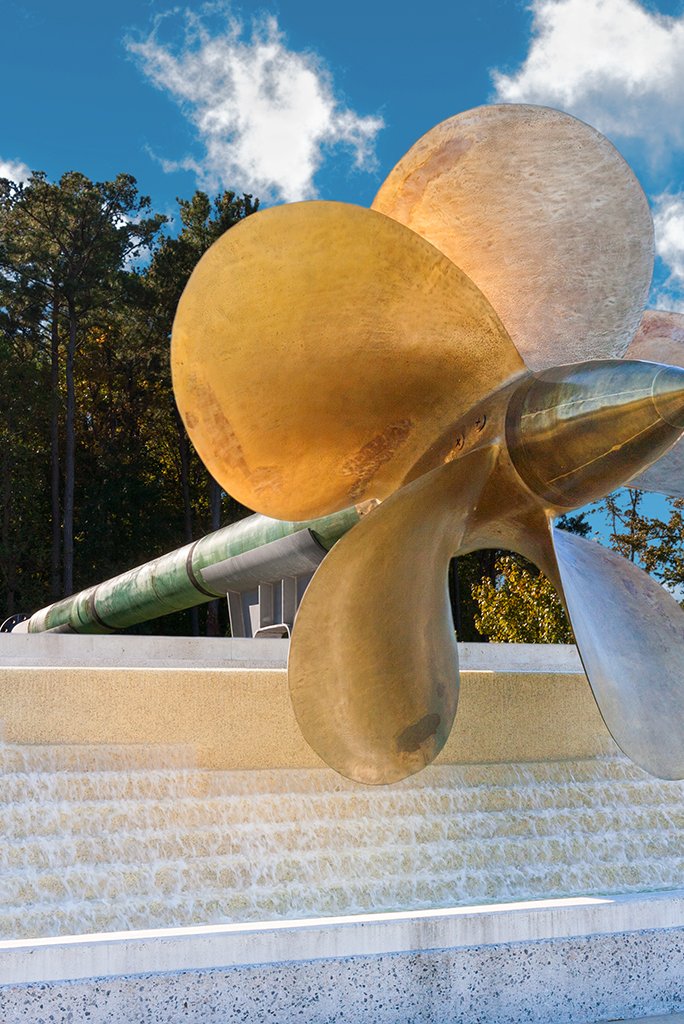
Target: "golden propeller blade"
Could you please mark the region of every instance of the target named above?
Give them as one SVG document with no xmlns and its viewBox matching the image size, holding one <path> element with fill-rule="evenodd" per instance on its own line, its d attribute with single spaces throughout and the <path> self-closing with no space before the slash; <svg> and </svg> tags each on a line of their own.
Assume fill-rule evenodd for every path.
<svg viewBox="0 0 684 1024">
<path fill-rule="evenodd" d="M 646 198 L 627 164 L 608 140 L 592 128 L 566 114 L 548 108 L 513 104 L 481 107 L 452 117 L 425 134 L 392 170 L 373 202 L 373 208 L 395 218 L 429 240 L 468 274 L 487 296 L 528 365 L 535 370 L 566 362 L 621 355 L 637 329 L 648 292 L 653 262 L 653 227 Z"/>
<path fill-rule="evenodd" d="M 253 509 L 273 517 L 292 520 L 312 518 L 369 498 L 385 498 L 399 486 L 415 463 L 452 422 L 496 386 L 524 371 L 523 363 L 491 306 L 469 278 L 432 245 L 394 220 L 376 212 L 336 202 L 311 202 L 273 208 L 254 214 L 223 235 L 200 260 L 180 300 L 173 331 L 172 362 L 175 398 L 191 439 L 209 471 L 231 495 Z"/>
<path fill-rule="evenodd" d="M 655 310 L 645 310 L 638 332 L 625 353 L 625 358 L 647 360 L 684 367 L 684 314 Z M 630 481 L 630 486 L 675 497 L 684 498 L 684 439 L 680 439 L 669 452 Z"/>
<path fill-rule="evenodd" d="M 306 740 L 326 763 L 348 778 L 368 784 L 391 783 L 419 771 L 436 757 L 449 735 L 456 710 L 458 691 L 457 649 L 447 587 L 448 563 L 463 541 L 472 512 L 494 466 L 499 449 L 493 446 L 477 450 L 421 477 L 378 506 L 338 542 L 320 566 L 306 592 L 295 623 L 288 668 L 290 690 L 296 717 Z"/>
<path fill-rule="evenodd" d="M 672 596 L 652 578 L 631 562 L 594 542 L 554 529 L 553 539 L 564 599 L 579 651 L 599 709 L 610 732 L 623 752 L 650 774 L 667 779 L 684 779 L 684 613 Z"/>
</svg>

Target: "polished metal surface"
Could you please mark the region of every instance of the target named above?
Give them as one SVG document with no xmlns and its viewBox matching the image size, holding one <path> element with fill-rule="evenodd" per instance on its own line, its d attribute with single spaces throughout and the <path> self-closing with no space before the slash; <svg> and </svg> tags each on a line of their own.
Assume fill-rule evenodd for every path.
<svg viewBox="0 0 684 1024">
<path fill-rule="evenodd" d="M 367 784 L 391 783 L 418 771 L 435 758 L 449 735 L 456 710 L 458 691 L 458 659 L 447 585 L 448 562 L 464 540 L 471 510 L 476 507 L 496 461 L 497 449 L 488 446 L 420 477 L 384 502 L 335 546 L 315 575 L 299 608 L 288 669 L 293 707 L 304 736 L 321 757 L 342 775 Z"/>
<path fill-rule="evenodd" d="M 612 144 L 596 130 L 565 113 L 543 107 L 507 104 L 481 107 L 460 114 L 432 128 L 405 155 L 387 177 L 373 203 L 373 208 L 393 217 L 428 239 L 468 274 L 489 299 L 529 367 L 536 370 L 566 362 L 622 355 L 638 326 L 648 293 L 653 261 L 653 229 L 647 200 L 633 173 Z"/>
<path fill-rule="evenodd" d="M 274 208 L 252 215 L 225 234 L 200 260 L 181 299 L 173 329 L 172 360 L 175 396 L 191 439 L 213 476 L 237 499 L 267 515 L 290 520 L 313 518 L 370 498 L 383 499 L 396 490 L 411 467 L 461 410 L 466 411 L 498 384 L 524 371 L 522 360 L 487 300 L 460 269 L 421 237 L 382 214 L 337 202 L 312 202 Z"/>
<path fill-rule="evenodd" d="M 623 484 L 630 476 L 634 465 L 647 466 L 672 448 L 684 428 L 684 369 L 636 360 L 606 360 L 572 364 L 543 371 L 517 390 L 509 408 L 508 421 L 509 449 L 516 469 L 535 493 L 559 508 L 575 508 L 595 500 Z"/>
<path fill-rule="evenodd" d="M 679 605 L 666 590 L 632 563 L 603 546 L 555 529 L 553 535 L 565 602 L 574 630 L 579 651 L 601 713 L 609 730 L 620 747 L 633 761 L 650 773 L 661 778 L 680 779 L 684 777 L 684 616 Z"/>
<path fill-rule="evenodd" d="M 317 541 L 311 529 L 305 529 L 270 542 L 259 547 L 214 563 L 202 571 L 202 584 L 222 596 L 229 591 L 244 591 L 256 588 L 260 585 L 277 582 L 287 577 L 293 578 L 314 572 L 327 553 L 325 548 Z"/>
<path fill-rule="evenodd" d="M 526 377 L 491 394 L 429 451 L 410 481 L 341 540 L 317 571 L 298 612 L 290 655 L 289 676 L 294 710 L 305 737 L 324 760 L 342 774 L 364 783 L 389 783 L 419 770 L 436 756 L 445 742 L 456 708 L 458 675 L 455 642 L 446 589 L 449 558 L 481 547 L 516 550 L 539 566 L 557 587 L 575 626 L 581 593 L 595 587 L 594 575 L 582 570 L 571 576 L 564 534 L 553 545 L 550 526 L 555 515 L 580 506 L 624 481 L 679 437 L 683 429 L 671 426 L 662 416 L 653 397 L 662 374 L 667 378 L 667 418 L 684 423 L 684 370 L 643 362 L 604 360 L 572 365 Z M 684 718 L 684 616 L 674 600 L 637 567 L 631 566 L 624 582 L 614 567 L 627 562 L 613 554 L 605 564 L 598 558 L 596 572 L 605 576 L 600 602 L 587 597 L 592 614 L 583 616 L 576 638 L 597 703 L 617 742 L 644 768 L 669 779 L 684 773 L 677 715 L 662 715 L 657 708 L 678 705 Z M 610 651 L 629 627 L 632 647 L 650 653 L 650 636 L 671 638 L 669 647 L 660 641 L 657 680 L 640 698 L 651 706 L 651 720 L 673 733 L 662 743 L 655 728 L 625 727 L 634 717 L 633 690 L 643 678 L 643 662 L 635 658 L 628 675 Z M 622 600 L 619 584 L 637 596 L 613 613 L 615 627 L 604 636 L 601 602 Z M 648 611 L 662 608 L 667 619 L 653 628 Z M 638 618 L 634 613 L 642 584 L 644 605 Z M 677 634 L 679 646 L 669 655 Z"/>
<path fill-rule="evenodd" d="M 390 782 L 421 769 L 442 747 L 456 711 L 458 673 L 446 592 L 449 556 L 482 546 L 517 550 L 541 567 L 563 595 L 597 701 L 617 740 L 647 769 L 668 777 L 682 775 L 681 736 L 684 678 L 681 649 L 684 615 L 634 566 L 620 576 L 617 557 L 598 553 L 591 573 L 584 548 L 562 538 L 552 545 L 551 523 L 556 515 L 599 497 L 643 472 L 671 449 L 684 429 L 684 371 L 653 361 L 621 360 L 642 316 L 652 270 L 653 236 L 647 201 L 626 163 L 600 133 L 565 114 L 543 108 L 507 105 L 460 114 L 426 134 L 391 172 L 369 212 L 335 203 L 304 203 L 259 213 L 231 230 L 201 260 L 180 303 L 173 340 L 174 383 L 185 425 L 210 470 L 229 491 L 261 512 L 289 518 L 317 515 L 365 498 L 383 500 L 323 561 L 306 594 L 294 628 L 289 670 L 293 704 L 304 734 L 322 757 L 344 775 L 369 783 Z M 631 671 L 613 655 L 622 630 L 630 633 Z M 644 689 L 636 666 L 653 660 L 659 670 Z M 604 648 L 600 610 L 613 602 L 611 625 Z"/>
<path fill-rule="evenodd" d="M 684 314 L 659 310 L 646 310 L 636 335 L 625 354 L 625 358 L 651 360 L 684 368 Z M 646 470 L 629 482 L 631 486 L 676 497 L 684 498 L 684 439 L 678 442 L 671 451 Z"/>
</svg>

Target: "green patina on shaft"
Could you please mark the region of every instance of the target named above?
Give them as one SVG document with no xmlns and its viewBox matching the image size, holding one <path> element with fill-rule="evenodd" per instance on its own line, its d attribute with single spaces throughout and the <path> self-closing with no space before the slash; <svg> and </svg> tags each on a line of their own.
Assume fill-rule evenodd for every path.
<svg viewBox="0 0 684 1024">
<path fill-rule="evenodd" d="M 308 529 L 328 551 L 340 537 L 359 521 L 360 512 L 353 506 L 316 520 L 299 522 L 280 521 L 259 515 L 253 515 L 113 578 L 42 609 L 31 616 L 28 629 L 32 633 L 50 630 L 73 631 L 80 633 L 106 633 L 201 604 L 225 595 L 207 586 L 202 575 L 203 569 L 227 559 L 258 548 L 286 536 Z"/>
</svg>

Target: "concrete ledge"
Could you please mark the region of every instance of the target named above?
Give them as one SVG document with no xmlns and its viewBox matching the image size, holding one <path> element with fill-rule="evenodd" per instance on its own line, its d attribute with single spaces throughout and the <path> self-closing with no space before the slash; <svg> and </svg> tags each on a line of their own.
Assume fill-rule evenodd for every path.
<svg viewBox="0 0 684 1024">
<path fill-rule="evenodd" d="M 569 898 L 402 913 L 373 914 L 345 917 L 223 925 L 0 942 L 0 984 L 20 984 L 152 973 L 221 968 L 271 963 L 283 964 L 407 952 L 476 947 L 684 927 L 684 890 L 674 892 L 606 897 Z"/>
<path fill-rule="evenodd" d="M 109 635 L 27 634 L 0 634 L 0 666 L 39 667 L 150 667 L 164 668 L 185 667 L 285 667 L 290 641 L 278 639 L 256 639 Z M 583 671 L 575 645 L 493 644 L 458 644 L 460 667 L 465 670 L 518 672 L 527 671 L 574 673 Z"/>
<path fill-rule="evenodd" d="M 141 974 L 122 976 L 7 985 L 0 989 L 4 1024 L 62 1024 L 87 1020 L 92 1024 L 236 1024 L 264 1024 L 265 1020 L 288 1024 L 501 1024 L 581 1024 L 649 1017 L 684 1010 L 682 959 L 683 928 L 602 934 L 482 946 L 419 950 L 372 955 Z"/>
<path fill-rule="evenodd" d="M 318 767 L 323 765 L 301 735 L 290 703 L 286 670 L 275 668 L 50 668 L 0 667 L 0 733 L 7 742 L 26 744 L 194 744 L 200 767 L 219 769 Z M 596 756 L 615 751 L 584 674 L 560 672 L 505 672 L 463 670 L 456 724 L 437 762 L 456 763 L 553 760 Z"/>
<path fill-rule="evenodd" d="M 602 1022 L 598 1024 L 684 1024 L 684 1013 L 671 1014 L 645 1017 L 634 1018 L 626 1019 L 621 1017 L 618 1023 L 616 1017 L 612 1021 Z M 597 1024 L 597 1022 L 592 1022 L 592 1024 Z"/>
<path fill-rule="evenodd" d="M 286 667 L 289 641 L 278 639 L 221 638 L 109 635 L 83 635 L 43 633 L 33 634 L 0 634 L 0 667 L 141 667 L 193 667 Z"/>
</svg>

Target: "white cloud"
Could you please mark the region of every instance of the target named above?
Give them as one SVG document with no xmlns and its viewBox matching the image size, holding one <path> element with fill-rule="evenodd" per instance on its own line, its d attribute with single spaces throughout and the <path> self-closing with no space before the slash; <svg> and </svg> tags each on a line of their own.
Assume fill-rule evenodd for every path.
<svg viewBox="0 0 684 1024">
<path fill-rule="evenodd" d="M 680 312 L 684 312 L 684 299 L 681 292 L 684 287 L 684 192 L 678 193 L 663 193 L 653 199 L 653 213 L 656 255 L 661 259 L 667 275 L 666 279 L 652 297 L 656 307 Z"/>
<path fill-rule="evenodd" d="M 664 194 L 655 198 L 653 212 L 656 246 L 656 252 L 666 265 L 670 273 L 670 280 L 679 285 L 684 284 L 684 192 L 675 194 Z"/>
<path fill-rule="evenodd" d="M 183 47 L 177 52 L 160 42 L 155 33 L 141 42 L 127 42 L 128 50 L 136 56 L 145 74 L 156 86 L 169 92 L 190 119 L 206 152 L 200 161 L 190 156 L 176 161 L 162 160 L 165 170 L 184 168 L 195 172 L 202 185 L 211 190 L 224 186 L 250 190 L 261 197 L 295 201 L 316 195 L 314 178 L 328 147 L 341 144 L 351 149 L 356 168 L 372 169 L 374 162 L 374 140 L 383 123 L 379 117 L 363 117 L 344 107 L 335 96 L 331 75 L 313 54 L 289 50 L 275 18 L 268 18 L 254 25 L 250 38 L 245 38 L 242 25 L 232 20 L 223 31 L 213 35 L 190 14 Z"/>
<path fill-rule="evenodd" d="M 587 121 L 609 136 L 644 140 L 649 145 L 649 156 L 656 157 L 669 149 L 684 147 L 684 119 L 681 112 L 684 99 L 684 17 L 667 17 L 650 11 L 634 0 L 532 0 L 533 23 L 531 43 L 525 60 L 519 69 L 510 74 L 494 71 L 493 76 L 497 100 L 505 102 L 530 102 L 561 108 Z"/>
<path fill-rule="evenodd" d="M 31 172 L 28 166 L 22 162 L 17 160 L 5 160 L 0 157 L 0 178 L 6 178 L 18 184 L 26 181 L 29 177 Z"/>
</svg>

